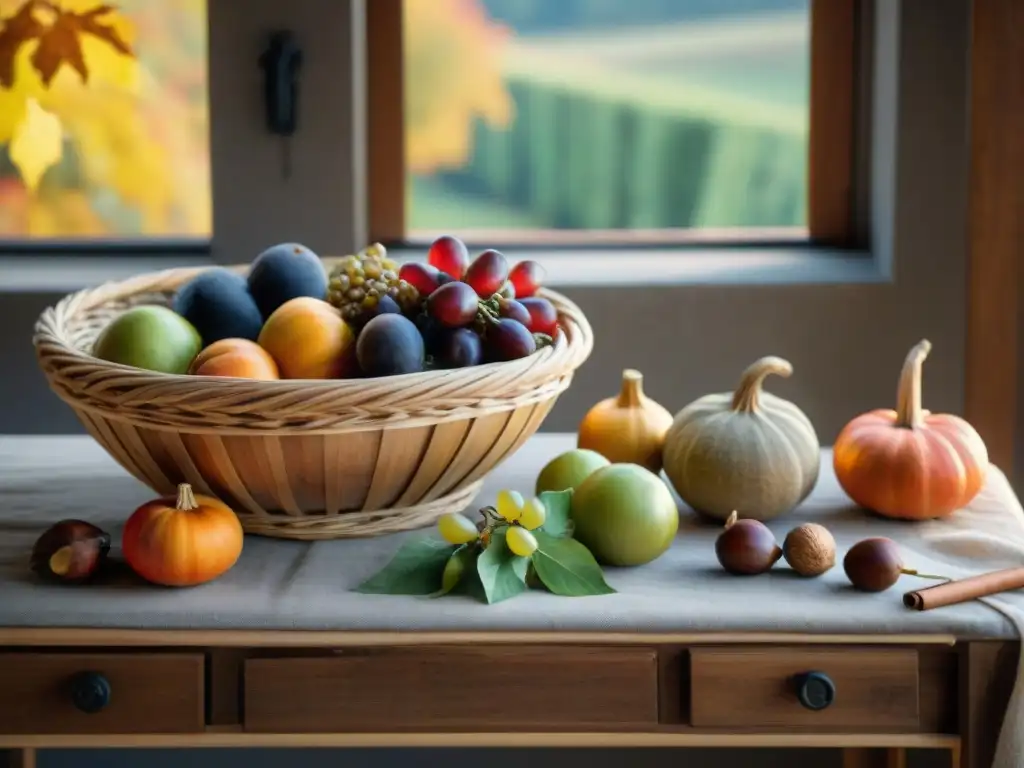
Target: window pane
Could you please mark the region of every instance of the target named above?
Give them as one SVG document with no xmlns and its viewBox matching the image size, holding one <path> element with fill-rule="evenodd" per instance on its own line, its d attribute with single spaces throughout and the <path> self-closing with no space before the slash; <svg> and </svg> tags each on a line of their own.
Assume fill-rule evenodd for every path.
<svg viewBox="0 0 1024 768">
<path fill-rule="evenodd" d="M 805 226 L 809 99 L 809 0 L 404 0 L 407 185 L 407 228 L 413 236 L 470 229 L 646 230 L 799 227 Z"/>
<path fill-rule="evenodd" d="M 16 44 L 13 59 L 4 55 L 11 49 L 0 43 L 0 241 L 70 239 L 209 238 L 211 228 L 211 201 L 207 90 L 206 0 L 115 0 L 116 10 L 95 11 L 103 6 L 102 0 L 62 0 L 52 3 L 0 0 L 4 42 Z"/>
</svg>

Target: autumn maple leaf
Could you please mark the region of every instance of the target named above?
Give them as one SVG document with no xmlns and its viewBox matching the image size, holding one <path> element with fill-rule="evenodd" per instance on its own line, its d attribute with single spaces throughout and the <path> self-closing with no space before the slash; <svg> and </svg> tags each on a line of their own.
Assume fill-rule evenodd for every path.
<svg viewBox="0 0 1024 768">
<path fill-rule="evenodd" d="M 102 17 L 116 9 L 112 6 L 102 5 L 84 13 L 76 13 L 54 8 L 56 16 L 52 23 L 40 33 L 38 46 L 31 58 L 31 62 L 38 72 L 44 84 L 48 86 L 64 63 L 68 64 L 78 73 L 84 83 L 88 81 L 89 75 L 82 49 L 81 38 L 87 34 L 105 42 L 122 54 L 132 55 L 132 50 L 115 29 L 102 21 Z"/>
<path fill-rule="evenodd" d="M 39 22 L 33 14 L 33 2 L 29 1 L 24 4 L 14 15 L 6 19 L 0 29 L 0 86 L 13 89 L 14 79 L 14 67 L 16 55 L 22 45 L 40 36 L 46 27 Z"/>
</svg>

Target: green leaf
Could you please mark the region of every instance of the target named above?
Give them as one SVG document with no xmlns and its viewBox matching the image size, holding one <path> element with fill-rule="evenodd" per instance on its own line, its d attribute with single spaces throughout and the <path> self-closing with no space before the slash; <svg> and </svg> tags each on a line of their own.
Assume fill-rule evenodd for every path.
<svg viewBox="0 0 1024 768">
<path fill-rule="evenodd" d="M 474 542 L 473 546 L 469 544 L 460 545 L 452 554 L 446 563 L 443 570 L 440 589 L 431 595 L 434 597 L 439 597 L 449 593 L 457 587 L 464 578 L 475 570 L 475 562 L 479 552 Z"/>
<path fill-rule="evenodd" d="M 493 604 L 517 595 L 527 590 L 526 575 L 529 564 L 529 558 L 517 556 L 510 551 L 506 543 L 507 528 L 500 528 L 492 531 L 487 548 L 477 557 L 477 569 L 487 603 Z"/>
<path fill-rule="evenodd" d="M 542 530 L 535 532 L 539 547 L 532 557 L 532 562 L 539 578 L 552 593 L 564 596 L 586 596 L 611 594 L 616 591 L 606 583 L 601 569 L 595 558 L 583 544 L 572 538 L 555 537 Z"/>
<path fill-rule="evenodd" d="M 407 541 L 384 568 L 358 586 L 355 591 L 370 594 L 419 595 L 431 595 L 441 588 L 442 576 L 445 566 L 458 547 L 431 536 L 418 537 Z"/>
<path fill-rule="evenodd" d="M 545 523 L 538 530 L 555 537 L 567 537 L 572 535 L 573 525 L 571 518 L 571 501 L 573 493 L 573 488 L 561 491 L 546 491 L 541 493 L 539 498 L 545 507 L 546 513 Z"/>
</svg>

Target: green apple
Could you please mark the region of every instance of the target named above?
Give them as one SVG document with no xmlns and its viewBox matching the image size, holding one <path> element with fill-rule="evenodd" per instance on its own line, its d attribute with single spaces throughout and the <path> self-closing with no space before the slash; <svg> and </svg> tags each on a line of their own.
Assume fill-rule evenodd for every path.
<svg viewBox="0 0 1024 768">
<path fill-rule="evenodd" d="M 562 454 L 551 460 L 541 471 L 536 480 L 535 494 L 538 495 L 545 491 L 560 491 L 577 488 L 584 480 L 597 470 L 609 465 L 609 460 L 595 451 L 584 449 L 573 449 Z"/>
<path fill-rule="evenodd" d="M 636 464 L 619 463 L 610 465 L 593 473 L 576 490 L 572 498 L 571 509 L 575 538 L 585 545 L 601 563 L 616 566 L 632 566 L 645 564 L 657 558 L 669 548 L 678 530 L 679 518 L 675 499 L 659 476 Z"/>
<path fill-rule="evenodd" d="M 184 374 L 202 347 L 201 337 L 192 324 L 170 309 L 160 306 L 140 306 L 128 310 L 113 320 L 102 332 L 94 344 L 93 354 L 98 358 L 112 362 L 148 370 L 172 374 Z"/>
</svg>

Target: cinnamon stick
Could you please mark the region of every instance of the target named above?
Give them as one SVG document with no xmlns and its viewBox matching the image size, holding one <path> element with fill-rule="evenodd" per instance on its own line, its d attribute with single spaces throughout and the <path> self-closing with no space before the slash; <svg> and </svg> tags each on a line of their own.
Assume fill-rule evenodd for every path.
<svg viewBox="0 0 1024 768">
<path fill-rule="evenodd" d="M 907 592 L 903 598 L 904 606 L 921 611 L 961 603 L 1007 591 L 1024 588 L 1024 566 L 991 572 L 958 580 L 953 580 L 923 589 Z"/>
</svg>

